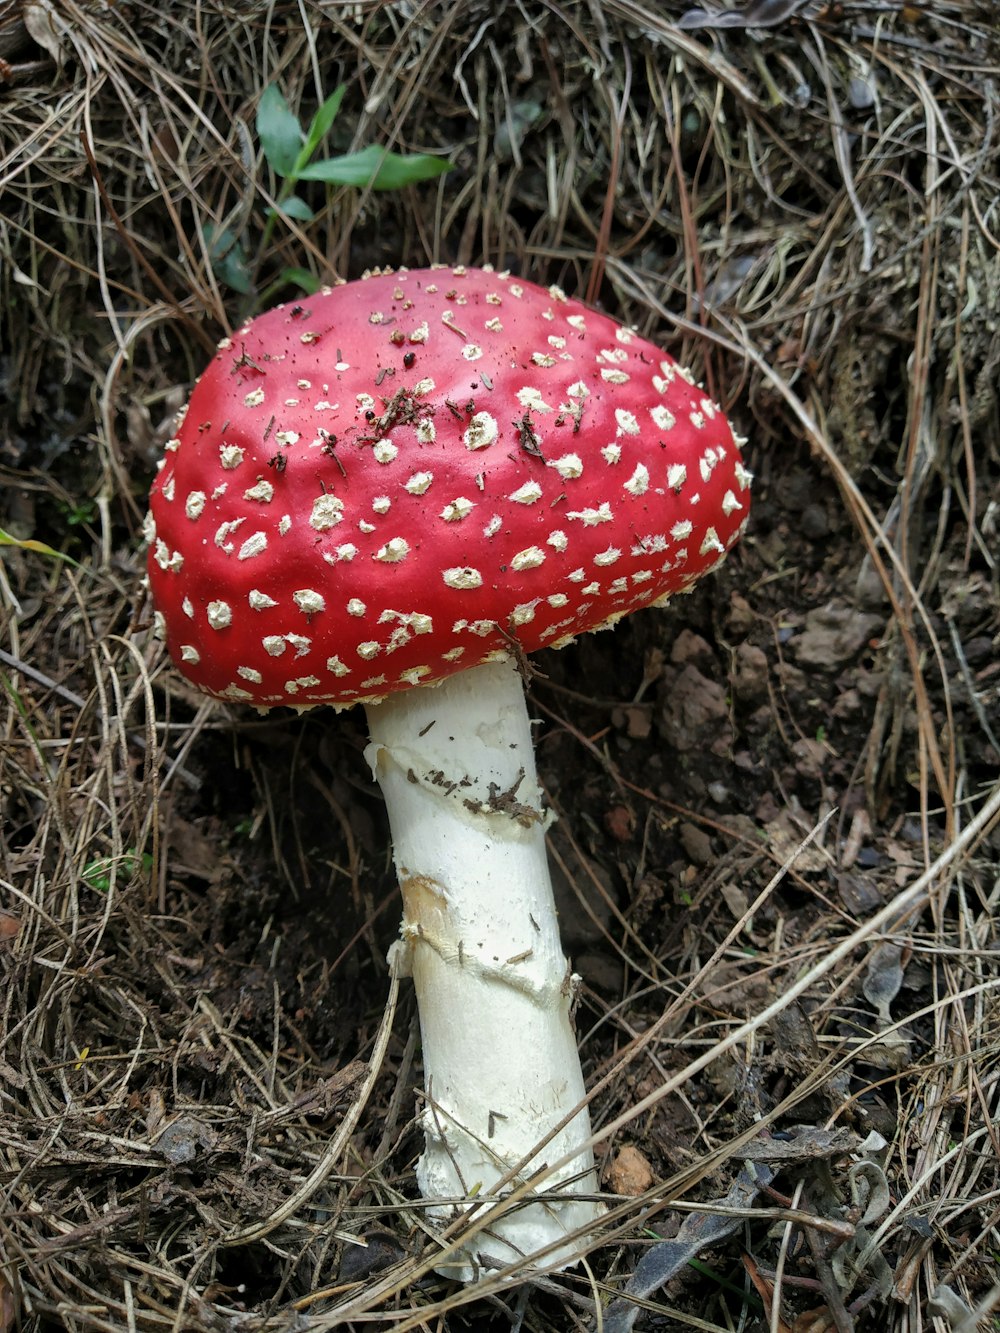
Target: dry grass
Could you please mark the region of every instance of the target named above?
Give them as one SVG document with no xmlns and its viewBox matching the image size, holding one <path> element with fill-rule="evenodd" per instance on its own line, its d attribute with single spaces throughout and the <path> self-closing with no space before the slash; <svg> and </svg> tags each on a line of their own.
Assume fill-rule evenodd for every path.
<svg viewBox="0 0 1000 1333">
<path fill-rule="evenodd" d="M 62 0 L 42 7 L 0 9 L 7 73 L 0 104 L 0 527 L 64 551 L 74 564 L 9 545 L 0 564 L 0 968 L 0 1330 L 432 1328 L 624 1328 L 637 1318 L 842 1333 L 873 1320 L 900 1330 L 988 1327 L 1000 1280 L 1000 973 L 997 937 L 1000 443 L 998 40 L 992 5 L 798 4 L 766 30 L 677 29 L 681 3 L 168 5 Z M 366 266 L 432 260 L 507 265 L 598 301 L 693 364 L 750 437 L 758 475 L 756 527 L 709 600 L 645 624 L 643 647 L 668 655 L 684 625 L 710 626 L 735 675 L 744 639 L 766 649 L 768 745 L 797 783 L 775 789 L 785 841 L 748 780 L 723 807 L 702 789 L 663 790 L 620 742 L 641 666 L 617 696 L 605 645 L 585 646 L 536 689 L 549 734 L 539 756 L 562 814 L 564 875 L 598 924 L 587 947 L 605 960 L 578 1016 L 600 1155 L 634 1143 L 655 1166 L 655 1184 L 613 1206 L 581 1269 L 559 1277 L 454 1292 L 430 1273 L 436 1251 L 411 1190 L 416 1042 L 407 999 L 384 970 L 396 909 L 379 807 L 363 783 L 352 719 L 254 719 L 193 700 L 151 636 L 138 531 L 156 452 L 215 338 L 279 289 L 285 266 L 351 277 Z M 349 90 L 333 144 L 447 152 L 455 166 L 441 181 L 397 194 L 316 190 L 316 222 L 268 229 L 264 210 L 276 192 L 252 130 L 258 92 L 275 79 L 306 115 L 341 80 Z M 778 1171 L 709 1260 L 737 1294 L 698 1271 L 615 1306 L 641 1250 L 681 1209 L 723 1198 L 747 1156 Z M 877 671 L 855 714 L 838 711 L 855 680 L 793 667 L 785 632 L 827 600 L 878 618 Z M 838 514 L 825 564 L 803 542 L 787 474 L 798 469 Z M 210 238 L 224 230 L 242 246 L 251 289 L 241 296 L 224 285 Z M 846 722 L 820 781 L 802 765 L 826 710 Z M 614 801 L 638 822 L 635 838 L 611 836 L 600 815 Z M 715 838 L 712 857 L 678 856 L 692 826 Z M 804 1126 L 783 1159 L 766 1133 Z M 578 790 L 559 785 L 560 762 L 586 775 Z M 724 599 L 737 590 L 751 607 L 753 629 Z M 752 722 L 734 706 L 731 750 Z M 368 1272 L 350 1241 L 368 1237 Z"/>
</svg>

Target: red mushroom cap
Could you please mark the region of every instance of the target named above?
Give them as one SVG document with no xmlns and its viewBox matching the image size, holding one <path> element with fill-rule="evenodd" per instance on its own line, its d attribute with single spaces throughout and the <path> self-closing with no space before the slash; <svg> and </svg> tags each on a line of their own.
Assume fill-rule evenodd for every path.
<svg viewBox="0 0 1000 1333">
<path fill-rule="evenodd" d="M 491 271 L 443 268 L 376 274 L 263 314 L 224 340 L 196 386 L 151 492 L 149 575 L 171 654 L 187 678 L 211 695 L 269 706 L 368 701 L 508 654 L 514 642 L 525 652 L 556 645 L 687 588 L 722 560 L 746 524 L 749 480 L 729 423 L 690 375 L 654 345 L 560 292 Z"/>
</svg>

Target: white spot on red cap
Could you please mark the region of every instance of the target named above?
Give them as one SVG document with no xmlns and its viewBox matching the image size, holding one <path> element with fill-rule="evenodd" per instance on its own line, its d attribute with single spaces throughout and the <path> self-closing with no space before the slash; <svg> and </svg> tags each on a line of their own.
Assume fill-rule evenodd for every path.
<svg viewBox="0 0 1000 1333">
<path fill-rule="evenodd" d="M 611 443 L 601 448 L 600 452 L 602 456 L 609 465 L 617 464 L 620 460 L 622 455 L 622 450 L 620 445 L 616 443 Z"/>
<path fill-rule="evenodd" d="M 599 553 L 594 556 L 594 564 L 602 567 L 610 565 L 617 562 L 621 557 L 622 553 L 620 549 L 610 545 L 605 551 Z"/>
<path fill-rule="evenodd" d="M 485 411 L 481 411 L 474 414 L 471 418 L 468 426 L 463 435 L 463 442 L 468 450 L 477 450 L 487 447 L 495 442 L 498 436 L 498 425 L 495 418 L 489 413 Z"/>
<path fill-rule="evenodd" d="M 259 476 L 255 485 L 243 492 L 243 498 L 249 501 L 263 503 L 268 503 L 273 499 L 274 491 L 273 485 L 263 477 Z"/>
<path fill-rule="evenodd" d="M 545 560 L 545 552 L 537 546 L 531 546 L 515 554 L 512 558 L 510 564 L 512 569 L 516 572 L 520 572 L 540 566 Z"/>
<path fill-rule="evenodd" d="M 220 446 L 220 460 L 222 468 L 228 470 L 233 470 L 239 466 L 243 461 L 244 457 L 244 451 L 240 446 L 232 444 L 224 444 Z"/>
<path fill-rule="evenodd" d="M 713 552 L 724 554 L 726 549 L 720 540 L 717 531 L 713 526 L 706 529 L 703 540 L 699 549 L 699 554 L 704 555 Z"/>
<path fill-rule="evenodd" d="M 638 463 L 631 477 L 624 484 L 623 488 L 634 496 L 639 497 L 647 492 L 649 485 L 649 472 L 644 464 Z"/>
<path fill-rule="evenodd" d="M 251 683 L 258 684 L 262 684 L 262 674 L 256 669 L 245 665 L 237 666 L 237 675 Z"/>
<path fill-rule="evenodd" d="M 248 601 L 250 608 L 259 611 L 272 608 L 278 605 L 277 601 L 269 595 L 258 589 L 251 589 L 248 595 Z"/>
<path fill-rule="evenodd" d="M 459 496 L 453 500 L 441 511 L 439 516 L 447 522 L 457 522 L 467 517 L 475 506 L 474 502 L 465 497 Z"/>
<path fill-rule="evenodd" d="M 299 589 L 292 593 L 293 600 L 302 612 L 308 616 L 324 611 L 326 607 L 326 602 L 324 596 L 314 589 Z"/>
<path fill-rule="evenodd" d="M 375 496 L 372 502 L 372 508 L 374 512 L 380 515 L 386 514 L 391 509 L 391 500 L 389 496 L 385 495 Z"/>
<path fill-rule="evenodd" d="M 237 529 L 246 521 L 246 517 L 242 516 L 234 520 L 223 522 L 217 529 L 214 536 L 214 544 L 228 554 L 233 552 L 235 545 L 230 539 Z"/>
<path fill-rule="evenodd" d="M 381 646 L 377 641 L 369 640 L 359 644 L 357 648 L 358 655 L 364 660 L 372 660 L 381 650 Z"/>
<path fill-rule="evenodd" d="M 445 585 L 455 590 L 472 590 L 482 586 L 483 580 L 481 573 L 477 569 L 470 567 L 453 567 L 444 570 L 442 576 Z"/>
<path fill-rule="evenodd" d="M 675 493 L 679 493 L 686 481 L 687 477 L 687 467 L 683 464 L 674 463 L 668 466 L 667 473 L 667 484 Z"/>
<path fill-rule="evenodd" d="M 263 389 L 259 387 L 245 394 L 243 402 L 245 407 L 252 409 L 264 403 L 265 399 L 265 394 Z"/>
<path fill-rule="evenodd" d="M 412 686 L 418 685 L 422 679 L 430 673 L 430 667 L 425 665 L 420 665 L 407 669 L 400 673 L 398 679 L 405 684 Z"/>
<path fill-rule="evenodd" d="M 180 647 L 180 655 L 182 662 L 187 662 L 196 665 L 201 661 L 201 655 L 195 646 L 185 644 Z"/>
<path fill-rule="evenodd" d="M 631 555 L 636 556 L 661 553 L 667 549 L 667 540 L 664 534 L 649 534 L 642 537 L 637 544 L 631 548 Z"/>
<path fill-rule="evenodd" d="M 634 413 L 622 408 L 617 408 L 615 411 L 615 417 L 619 433 L 629 435 L 638 435 L 640 432 L 638 421 Z"/>
<path fill-rule="evenodd" d="M 722 505 L 723 512 L 727 517 L 735 511 L 743 508 L 742 504 L 737 500 L 732 490 L 727 490 L 723 496 Z"/>
<path fill-rule="evenodd" d="M 530 505 L 535 503 L 543 496 L 543 490 L 537 481 L 530 480 L 518 488 L 506 498 L 523 505 Z"/>
<path fill-rule="evenodd" d="M 404 489 L 409 493 L 413 495 L 422 495 L 427 491 L 433 480 L 433 474 L 428 471 L 413 473 L 404 485 Z"/>
<path fill-rule="evenodd" d="M 516 392 L 516 396 L 521 406 L 527 411 L 535 411 L 543 413 L 552 412 L 552 407 L 543 397 L 539 389 L 534 386 L 524 386 Z"/>
<path fill-rule="evenodd" d="M 650 409 L 650 416 L 657 429 L 667 432 L 671 430 L 677 422 L 674 416 L 665 405 L 659 404 Z"/>
<path fill-rule="evenodd" d="M 193 521 L 197 520 L 203 512 L 207 501 L 207 497 L 204 491 L 198 490 L 193 490 L 188 495 L 185 502 L 185 513 L 188 518 Z"/>
<path fill-rule="evenodd" d="M 575 453 L 571 453 L 554 460 L 549 461 L 547 465 L 552 468 L 562 477 L 566 479 L 578 479 L 583 473 L 583 463 L 579 455 Z"/>
<path fill-rule="evenodd" d="M 609 502 L 602 502 L 598 508 L 589 507 L 578 511 L 570 511 L 565 515 L 568 519 L 581 521 L 585 527 L 595 526 L 602 523 L 614 521 Z"/>
<path fill-rule="evenodd" d="M 372 452 L 377 462 L 384 465 L 393 462 L 398 455 L 399 451 L 397 446 L 389 439 L 381 439 L 374 444 Z"/>
<path fill-rule="evenodd" d="M 228 627 L 232 621 L 232 611 L 230 605 L 222 600 L 214 600 L 209 603 L 207 609 L 207 617 L 209 626 L 215 630 L 220 630 Z"/>
<path fill-rule="evenodd" d="M 254 533 L 244 541 L 239 550 L 237 558 L 242 561 L 258 556 L 266 550 L 268 543 L 267 535 L 262 530 Z"/>
<path fill-rule="evenodd" d="M 342 520 L 344 506 L 342 501 L 334 495 L 329 493 L 325 493 L 314 500 L 309 521 L 311 527 L 320 532 L 329 530 Z"/>
<path fill-rule="evenodd" d="M 350 669 L 345 665 L 337 655 L 333 655 L 327 659 L 326 664 L 327 669 L 336 677 L 342 677 L 350 673 Z"/>
<path fill-rule="evenodd" d="M 373 558 L 383 563 L 398 563 L 405 559 L 410 550 L 409 544 L 403 537 L 394 537 L 377 550 Z"/>
<path fill-rule="evenodd" d="M 553 549 L 561 553 L 567 549 L 568 545 L 568 537 L 564 531 L 557 529 L 550 533 L 546 539 L 546 543 L 554 548 Z"/>
<path fill-rule="evenodd" d="M 357 598 L 351 598 L 346 605 L 346 609 L 349 615 L 356 617 L 360 617 L 365 615 L 367 610 L 366 604 L 361 600 Z"/>
<path fill-rule="evenodd" d="M 431 616 L 420 612 L 412 612 L 406 613 L 386 608 L 379 617 L 379 624 L 396 622 L 409 628 L 416 634 L 421 635 L 433 632 L 433 620 Z"/>
</svg>

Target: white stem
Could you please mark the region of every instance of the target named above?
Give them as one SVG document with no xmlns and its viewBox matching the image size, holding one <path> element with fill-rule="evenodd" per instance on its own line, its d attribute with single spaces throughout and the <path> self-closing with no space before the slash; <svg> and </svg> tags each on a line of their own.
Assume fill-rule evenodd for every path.
<svg viewBox="0 0 1000 1333">
<path fill-rule="evenodd" d="M 387 804 L 404 904 L 402 935 L 418 999 L 427 1100 L 422 1119 L 427 1143 L 417 1167 L 418 1184 L 428 1200 L 496 1200 L 548 1163 L 575 1152 L 570 1163 L 548 1178 L 529 1204 L 512 1210 L 477 1233 L 438 1271 L 463 1281 L 563 1241 L 538 1263 L 557 1268 L 573 1262 L 602 1208 L 585 1197 L 597 1190 L 592 1151 L 584 1145 L 591 1131 L 570 1010 L 575 980 L 563 955 L 545 849 L 545 824 L 522 685 L 514 667 L 507 662 L 471 668 L 432 688 L 412 689 L 367 709 L 372 741 L 366 753 Z M 470 1202 L 434 1207 L 432 1220 L 444 1225 Z M 539 1142 L 576 1107 L 569 1122 L 539 1149 Z M 499 1186 L 523 1162 L 521 1171 Z"/>
</svg>

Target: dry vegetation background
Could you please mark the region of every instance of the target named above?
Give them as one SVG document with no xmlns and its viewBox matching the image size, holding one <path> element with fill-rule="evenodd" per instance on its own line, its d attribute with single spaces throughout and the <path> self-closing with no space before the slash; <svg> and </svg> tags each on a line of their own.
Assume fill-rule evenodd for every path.
<svg viewBox="0 0 1000 1333">
<path fill-rule="evenodd" d="M 0 1330 L 641 1329 L 899 1330 L 996 1328 L 1000 1255 L 1000 1011 L 998 1007 L 1000 632 L 997 555 L 1000 520 L 1000 54 L 995 6 L 970 0 L 757 0 L 700 10 L 676 0 L 355 4 L 10 0 L 0 6 L 0 523 L 0 1137 Z M 194 699 L 151 636 L 139 529 L 150 478 L 171 419 L 217 338 L 260 305 L 297 294 L 284 269 L 353 277 L 369 265 L 439 261 L 504 265 L 597 302 L 694 365 L 749 438 L 756 502 L 747 538 L 709 588 L 538 663 L 539 768 L 560 818 L 551 842 L 569 948 L 585 981 L 577 1017 L 609 1214 L 572 1273 L 456 1292 L 430 1271 L 436 1246 L 412 1193 L 419 1052 L 411 996 L 390 991 L 384 958 L 398 918 L 384 815 L 361 758 L 362 721 L 350 714 L 260 717 Z M 446 176 L 397 193 L 309 187 L 315 221 L 266 222 L 277 188 L 254 134 L 256 99 L 274 81 L 305 120 L 339 82 L 348 89 L 325 151 L 377 144 L 447 156 Z"/>
</svg>

